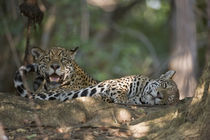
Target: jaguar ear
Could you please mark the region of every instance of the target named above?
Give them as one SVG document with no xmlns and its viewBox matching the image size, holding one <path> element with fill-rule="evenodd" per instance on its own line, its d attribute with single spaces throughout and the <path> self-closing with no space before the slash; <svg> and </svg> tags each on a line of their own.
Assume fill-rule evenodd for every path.
<svg viewBox="0 0 210 140">
<path fill-rule="evenodd" d="M 77 54 L 77 52 L 79 48 L 78 46 L 74 48 L 70 50 L 69 49 L 69 54 L 72 59 L 74 59 L 76 54 Z"/>
<path fill-rule="evenodd" d="M 173 79 L 171 78 L 175 75 L 176 71 L 172 70 L 167 71 L 164 75 L 163 73 L 160 77 L 162 79 Z"/>
<path fill-rule="evenodd" d="M 31 49 L 31 53 L 35 60 L 36 60 L 42 55 L 43 55 L 44 52 L 41 48 L 35 47 Z"/>
</svg>

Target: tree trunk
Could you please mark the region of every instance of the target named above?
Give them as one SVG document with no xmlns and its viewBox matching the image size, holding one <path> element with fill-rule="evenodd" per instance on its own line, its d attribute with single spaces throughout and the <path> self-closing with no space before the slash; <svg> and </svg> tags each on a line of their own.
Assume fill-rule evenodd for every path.
<svg viewBox="0 0 210 140">
<path fill-rule="evenodd" d="M 81 0 L 81 32 L 80 36 L 81 40 L 82 41 L 84 42 L 89 40 L 89 21 L 90 23 L 89 19 L 90 20 L 89 18 L 90 16 L 88 8 L 87 1 L 85 0 Z"/>
<path fill-rule="evenodd" d="M 205 0 L 207 1 L 207 13 L 208 19 L 207 17 L 208 27 L 208 45 L 206 53 L 206 61 L 207 63 L 209 59 L 210 61 L 210 54 L 209 56 L 210 52 L 210 1 L 209 0 Z"/>
<path fill-rule="evenodd" d="M 181 99 L 185 97 L 192 97 L 194 94 L 194 92 L 196 85 L 195 77 L 196 71 L 195 69 L 197 56 L 196 47 L 196 27 L 194 15 L 193 11 L 194 5 L 194 0 L 175 0 L 173 4 L 173 8 L 174 10 L 172 14 L 173 14 L 172 23 L 172 57 L 170 63 L 170 67 L 177 72 L 174 78 L 177 84 L 180 91 L 180 97 Z"/>
</svg>

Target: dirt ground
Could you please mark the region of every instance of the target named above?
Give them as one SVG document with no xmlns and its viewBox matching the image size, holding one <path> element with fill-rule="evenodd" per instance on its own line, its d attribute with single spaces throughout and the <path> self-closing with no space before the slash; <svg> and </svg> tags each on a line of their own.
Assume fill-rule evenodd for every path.
<svg viewBox="0 0 210 140">
<path fill-rule="evenodd" d="M 169 110 L 174 110 L 170 113 L 175 113 L 177 107 L 173 106 L 142 107 L 134 106 L 128 106 L 122 105 L 110 104 L 88 97 L 84 97 L 74 100 L 63 103 L 58 101 L 34 101 L 26 99 L 17 96 L 0 93 L 1 105 L 1 109 L 0 113 L 2 125 L 4 129 L 6 135 L 10 139 L 80 139 L 113 139 L 120 138 L 118 139 L 136 138 L 146 136 L 147 132 L 151 127 L 143 123 L 139 123 L 161 117 L 167 114 Z M 163 108 L 163 112 L 159 113 L 159 108 Z"/>
<path fill-rule="evenodd" d="M 53 101 L 43 101 L 31 100 L 8 93 L 0 93 L 0 139 L 14 139 L 19 140 L 42 139 L 46 140 L 61 139 L 83 139 L 87 140 L 98 139 L 139 139 L 175 139 L 173 140 L 182 139 L 208 139 L 210 135 L 210 90 L 209 86 L 210 80 L 209 64 L 205 69 L 201 78 L 194 97 L 192 98 L 187 98 L 181 101 L 177 105 L 148 107 L 138 106 L 129 106 L 113 104 L 109 104 L 89 97 L 84 97 L 65 102 Z"/>
</svg>

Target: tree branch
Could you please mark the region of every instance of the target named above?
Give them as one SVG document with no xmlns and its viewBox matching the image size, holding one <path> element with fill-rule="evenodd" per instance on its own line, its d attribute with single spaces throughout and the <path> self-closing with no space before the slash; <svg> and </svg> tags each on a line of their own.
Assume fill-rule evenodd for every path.
<svg viewBox="0 0 210 140">
<path fill-rule="evenodd" d="M 137 39 L 141 42 L 145 44 L 145 46 L 148 50 L 152 58 L 154 63 L 153 64 L 155 69 L 159 67 L 160 66 L 160 62 L 159 60 L 156 52 L 153 45 L 149 39 L 141 32 L 134 30 L 130 28 L 123 28 L 123 29 L 118 26 L 119 25 L 113 24 L 113 26 L 112 26 L 114 30 L 120 33 L 129 35 L 130 36 Z"/>
<path fill-rule="evenodd" d="M 16 47 L 16 44 L 13 39 L 8 27 L 8 26 L 5 21 L 6 20 L 3 20 L 3 24 L 6 35 L 6 37 L 8 41 L 10 49 L 12 53 L 12 56 L 17 68 L 20 67 L 21 64 L 18 56 L 16 50 L 15 45 Z"/>
</svg>

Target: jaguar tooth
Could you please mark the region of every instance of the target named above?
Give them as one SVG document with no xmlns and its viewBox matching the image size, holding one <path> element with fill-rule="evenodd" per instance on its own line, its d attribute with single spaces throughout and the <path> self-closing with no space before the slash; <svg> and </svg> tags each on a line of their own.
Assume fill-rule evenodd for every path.
<svg viewBox="0 0 210 140">
<path fill-rule="evenodd" d="M 51 82 L 59 82 L 60 78 L 57 76 L 50 76 L 49 78 Z"/>
</svg>

